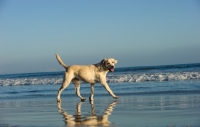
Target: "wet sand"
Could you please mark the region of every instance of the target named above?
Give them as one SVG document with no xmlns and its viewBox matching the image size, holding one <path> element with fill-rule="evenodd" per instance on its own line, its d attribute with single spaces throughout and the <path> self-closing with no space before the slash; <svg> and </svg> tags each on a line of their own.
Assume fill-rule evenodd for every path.
<svg viewBox="0 0 200 127">
<path fill-rule="evenodd" d="M 75 126 L 97 126 L 128 127 L 132 126 L 145 127 L 200 127 L 200 94 L 196 94 L 194 95 L 146 95 L 122 96 L 117 100 L 115 100 L 109 96 L 97 97 L 94 98 L 94 102 L 90 103 L 89 100 L 82 102 L 76 97 L 62 97 L 62 103 L 57 104 L 55 98 L 51 97 L 27 99 L 18 99 L 0 100 L 0 127 L 13 127 L 17 126 L 21 127 L 32 126 L 50 126 L 54 127 Z"/>
</svg>

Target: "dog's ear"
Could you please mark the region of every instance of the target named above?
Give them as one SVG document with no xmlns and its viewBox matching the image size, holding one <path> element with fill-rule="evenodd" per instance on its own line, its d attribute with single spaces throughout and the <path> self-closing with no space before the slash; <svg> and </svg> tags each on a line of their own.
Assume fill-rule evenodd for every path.
<svg viewBox="0 0 200 127">
<path fill-rule="evenodd" d="M 101 65 L 105 64 L 106 60 L 107 59 L 102 59 L 104 60 L 101 60 L 100 64 L 101 62 Z"/>
<path fill-rule="evenodd" d="M 114 61 L 115 65 L 118 61 L 116 60 Z"/>
</svg>

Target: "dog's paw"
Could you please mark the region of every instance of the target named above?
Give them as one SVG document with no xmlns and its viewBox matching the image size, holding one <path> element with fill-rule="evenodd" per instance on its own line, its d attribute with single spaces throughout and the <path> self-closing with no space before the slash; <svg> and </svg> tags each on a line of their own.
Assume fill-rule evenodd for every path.
<svg viewBox="0 0 200 127">
<path fill-rule="evenodd" d="M 112 98 L 117 99 L 120 97 L 116 96 Z"/>
<path fill-rule="evenodd" d="M 87 99 L 85 98 L 83 98 L 82 97 L 81 102 L 83 102 Z"/>
</svg>

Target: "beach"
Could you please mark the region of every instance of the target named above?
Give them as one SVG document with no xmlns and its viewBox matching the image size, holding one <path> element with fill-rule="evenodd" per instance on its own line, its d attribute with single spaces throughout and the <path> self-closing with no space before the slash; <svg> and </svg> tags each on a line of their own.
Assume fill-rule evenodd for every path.
<svg viewBox="0 0 200 127">
<path fill-rule="evenodd" d="M 0 102 L 0 127 L 200 127 L 200 58 L 198 54 L 200 54 L 200 0 L 154 0 L 156 1 L 144 0 L 111 1 L 95 0 L 86 1 L 80 0 L 64 0 L 60 1 L 50 0 L 0 0 Z"/>
<path fill-rule="evenodd" d="M 94 127 L 102 127 L 106 126 L 113 127 L 182 127 L 200 127 L 200 64 L 187 64 L 183 65 L 156 66 L 150 67 L 134 67 L 116 68 L 114 73 L 107 73 L 107 82 L 112 90 L 120 99 L 113 99 L 100 83 L 96 83 L 94 87 L 94 101 L 90 103 L 89 98 L 91 89 L 89 84 L 82 82 L 80 90 L 82 96 L 86 98 L 86 102 L 81 102 L 75 93 L 74 85 L 71 84 L 62 92 L 61 97 L 62 102 L 58 104 L 56 98 L 58 90 L 61 86 L 64 72 L 46 72 L 32 73 L 14 74 L 0 75 L 0 127 L 67 127 L 84 127 L 89 126 Z"/>
<path fill-rule="evenodd" d="M 154 126 L 161 127 L 200 127 L 200 94 L 195 94 L 193 95 L 148 95 L 144 96 L 140 95 L 130 96 L 120 96 L 119 100 L 115 100 L 108 96 L 96 97 L 92 105 L 87 99 L 85 102 L 80 102 L 79 98 L 75 97 L 63 97 L 61 104 L 57 103 L 54 97 L 45 98 L 23 99 L 4 100 L 0 102 L 0 127 L 33 126 L 57 126 L 61 127 L 68 126 L 108 126 L 119 127 L 123 126 L 156 127 Z"/>
</svg>

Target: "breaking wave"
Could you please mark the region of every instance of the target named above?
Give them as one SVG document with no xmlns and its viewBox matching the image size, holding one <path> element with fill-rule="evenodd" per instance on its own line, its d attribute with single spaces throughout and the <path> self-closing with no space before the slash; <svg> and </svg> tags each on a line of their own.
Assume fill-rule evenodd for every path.
<svg viewBox="0 0 200 127">
<path fill-rule="evenodd" d="M 133 82 L 138 82 L 157 81 L 164 81 L 187 80 L 200 79 L 200 72 L 167 72 L 165 73 L 124 73 L 126 74 L 116 73 L 115 74 L 109 73 L 107 76 L 107 82 L 110 83 L 114 83 Z M 40 76 L 33 76 L 35 75 L 30 76 L 22 77 L 24 76 L 9 77 L 0 78 L 0 86 L 8 86 L 27 85 L 52 85 L 61 84 L 63 80 L 62 75 L 62 73 L 59 73 L 59 75 L 53 76 L 46 75 Z"/>
<path fill-rule="evenodd" d="M 187 80 L 196 79 L 200 79 L 200 73 L 198 72 L 176 72 L 174 73 L 153 73 L 147 74 L 149 73 L 137 74 L 127 74 L 117 75 L 109 76 L 108 74 L 108 82 L 137 82 L 154 81 L 165 81 L 182 80 Z"/>
</svg>

